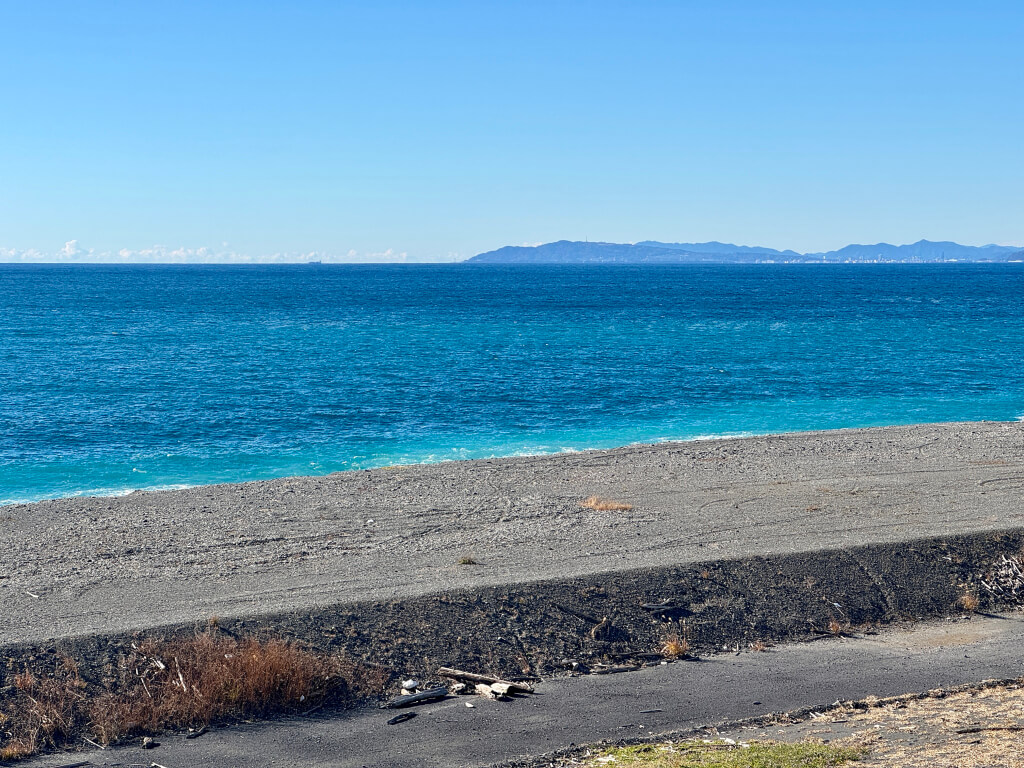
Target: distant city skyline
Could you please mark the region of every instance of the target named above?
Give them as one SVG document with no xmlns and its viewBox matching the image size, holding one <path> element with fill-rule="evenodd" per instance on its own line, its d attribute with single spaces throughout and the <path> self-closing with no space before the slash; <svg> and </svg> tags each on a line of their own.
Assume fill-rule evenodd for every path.
<svg viewBox="0 0 1024 768">
<path fill-rule="evenodd" d="M 1017 2 L 824 4 L 807 2 L 525 2 L 507 6 L 449 2 L 353 2 L 136 4 L 119 2 L 29 4 L 0 0 L 0 65 L 10 74 L 0 85 L 0 262 L 324 262 L 459 261 L 497 248 L 574 239 L 617 243 L 715 241 L 807 252 L 831 251 L 846 245 L 948 240 L 970 245 L 1024 245 L 1024 154 L 1019 137 L 1024 118 L 1024 6 Z"/>
</svg>

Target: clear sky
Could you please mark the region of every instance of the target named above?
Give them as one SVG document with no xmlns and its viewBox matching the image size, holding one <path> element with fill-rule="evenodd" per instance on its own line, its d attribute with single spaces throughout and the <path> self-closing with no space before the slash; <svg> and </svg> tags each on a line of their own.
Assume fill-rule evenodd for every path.
<svg viewBox="0 0 1024 768">
<path fill-rule="evenodd" d="M 828 250 L 853 242 L 910 242 L 921 238 L 1024 245 L 1024 2 L 954 2 L 784 2 L 582 2 L 253 2 L 63 2 L 0 0 L 0 259 L 149 260 L 205 259 L 452 260 L 505 245 L 566 239 L 691 241 L 712 239 L 808 251 Z"/>
</svg>

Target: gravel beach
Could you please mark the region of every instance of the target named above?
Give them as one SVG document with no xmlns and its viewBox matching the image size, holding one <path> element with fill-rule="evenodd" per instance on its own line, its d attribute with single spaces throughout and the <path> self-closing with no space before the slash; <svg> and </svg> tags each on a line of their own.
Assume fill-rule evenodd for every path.
<svg viewBox="0 0 1024 768">
<path fill-rule="evenodd" d="M 222 618 L 309 611 L 344 603 L 400 600 L 445 592 L 739 558 L 774 556 L 1024 527 L 1024 423 L 978 422 L 891 427 L 647 445 L 549 456 L 442 463 L 97 498 L 75 498 L 0 507 L 0 594 L 5 619 L 0 625 L 0 646 Z M 632 509 L 600 511 L 579 504 L 592 494 L 630 504 Z"/>
</svg>

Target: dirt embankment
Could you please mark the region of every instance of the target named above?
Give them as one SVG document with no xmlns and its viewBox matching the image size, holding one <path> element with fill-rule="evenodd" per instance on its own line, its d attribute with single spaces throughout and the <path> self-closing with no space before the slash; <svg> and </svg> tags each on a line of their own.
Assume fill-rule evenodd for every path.
<svg viewBox="0 0 1024 768">
<path fill-rule="evenodd" d="M 1021 575 L 1022 530 L 777 556 L 706 562 L 677 567 L 641 569 L 577 578 L 462 590 L 401 600 L 350 603 L 317 610 L 218 620 L 219 630 L 233 636 L 289 638 L 301 646 L 384 670 L 387 676 L 430 677 L 439 665 L 483 669 L 509 676 L 545 676 L 583 670 L 599 671 L 661 659 L 666 638 L 682 638 L 696 655 L 755 643 L 820 637 L 884 623 L 1020 605 L 1024 597 L 1024 579 Z M 75 658 L 86 681 L 103 687 L 116 684 L 113 674 L 120 658 L 130 655 L 142 636 L 178 637 L 206 629 L 205 624 L 188 624 L 132 633 L 90 636 L 40 644 L 9 645 L 1 650 L 6 663 L 0 669 L 0 707 L 14 675 L 27 664 L 44 669 L 63 655 Z"/>
</svg>

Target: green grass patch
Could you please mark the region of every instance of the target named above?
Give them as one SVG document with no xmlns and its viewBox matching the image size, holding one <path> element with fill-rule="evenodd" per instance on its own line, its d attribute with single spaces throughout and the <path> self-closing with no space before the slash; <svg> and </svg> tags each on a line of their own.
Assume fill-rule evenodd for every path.
<svg viewBox="0 0 1024 768">
<path fill-rule="evenodd" d="M 683 742 L 612 748 L 590 758 L 584 764 L 590 768 L 601 766 L 645 766 L 649 768 L 833 768 L 860 759 L 866 750 L 839 747 L 818 743 L 796 743 L 754 742 L 747 744 L 732 744 L 720 741 L 685 741 Z"/>
</svg>

